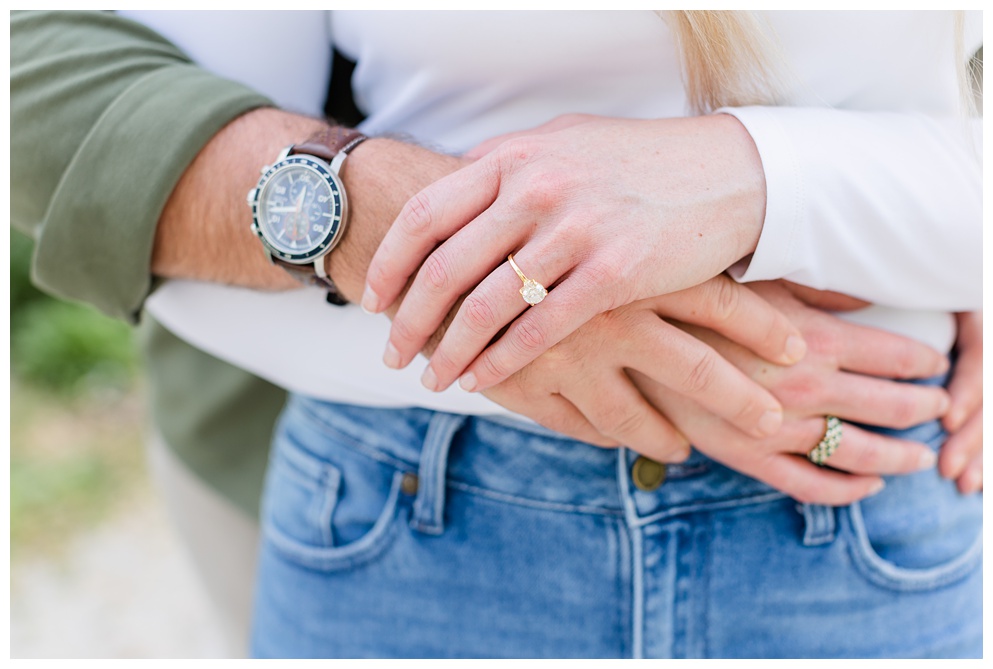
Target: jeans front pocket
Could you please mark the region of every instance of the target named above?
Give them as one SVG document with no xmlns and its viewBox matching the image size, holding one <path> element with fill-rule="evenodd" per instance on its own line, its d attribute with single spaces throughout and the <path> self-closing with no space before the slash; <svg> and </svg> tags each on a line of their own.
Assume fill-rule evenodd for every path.
<svg viewBox="0 0 993 669">
<path fill-rule="evenodd" d="M 262 510 L 263 539 L 284 558 L 311 569 L 329 571 L 354 567 L 374 559 L 388 547 L 399 524 L 402 471 L 391 464 L 378 460 L 341 443 L 334 443 L 334 435 L 316 433 L 284 420 L 277 433 L 266 481 Z"/>
<path fill-rule="evenodd" d="M 899 591 L 925 591 L 947 586 L 966 578 L 982 565 L 982 495 L 961 496 L 952 482 L 941 478 L 935 470 L 888 478 L 886 488 L 879 494 L 847 507 L 841 515 L 847 522 L 850 555 L 857 570 L 873 584 Z M 938 449 L 946 436 L 937 424 L 929 423 L 896 435 L 929 444 Z"/>
</svg>

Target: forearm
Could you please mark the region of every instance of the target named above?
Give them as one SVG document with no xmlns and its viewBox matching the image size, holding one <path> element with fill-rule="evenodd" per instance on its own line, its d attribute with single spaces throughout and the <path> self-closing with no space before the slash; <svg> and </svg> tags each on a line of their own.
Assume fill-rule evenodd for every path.
<svg viewBox="0 0 993 669">
<path fill-rule="evenodd" d="M 768 205 L 761 240 L 749 263 L 732 269 L 733 276 L 744 281 L 784 278 L 810 287 L 841 292 L 871 302 L 899 308 L 959 311 L 973 309 L 981 305 L 982 211 L 981 121 L 948 116 L 931 118 L 920 113 L 874 112 L 831 109 L 786 107 L 730 109 L 743 121 L 759 147 L 768 186 Z"/>
<path fill-rule="evenodd" d="M 186 170 L 167 202 L 158 225 L 152 259 L 152 272 L 161 277 L 195 279 L 269 290 L 291 289 L 300 286 L 282 270 L 268 262 L 259 239 L 250 231 L 251 213 L 245 202 L 247 192 L 257 184 L 260 167 L 272 163 L 282 148 L 301 142 L 325 125 L 323 121 L 274 109 L 259 109 L 239 117 L 215 135 Z M 341 243 L 327 258 L 327 270 L 345 297 L 355 302 L 359 301 L 369 261 L 403 204 L 422 187 L 456 168 L 460 160 L 392 139 L 371 138 L 355 149 L 344 163 L 341 175 L 349 200 L 350 222 Z"/>
<path fill-rule="evenodd" d="M 185 169 L 208 140 L 233 119 L 272 102 L 251 89 L 199 69 L 182 52 L 150 30 L 107 12 L 53 12 L 18 12 L 11 16 L 11 222 L 36 238 L 32 277 L 41 288 L 65 298 L 87 301 L 113 316 L 135 321 L 152 286 L 149 268 L 157 222 L 167 198 Z"/>
</svg>

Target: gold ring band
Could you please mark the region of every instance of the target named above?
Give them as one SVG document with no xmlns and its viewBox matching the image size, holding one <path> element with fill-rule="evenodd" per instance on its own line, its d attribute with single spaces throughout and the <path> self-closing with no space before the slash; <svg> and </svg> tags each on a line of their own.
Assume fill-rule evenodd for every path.
<svg viewBox="0 0 993 669">
<path fill-rule="evenodd" d="M 824 465 L 825 461 L 835 452 L 840 445 L 842 437 L 842 424 L 839 418 L 829 415 L 825 417 L 825 431 L 824 435 L 817 445 L 808 452 L 807 456 L 810 461 L 817 465 Z"/>
<path fill-rule="evenodd" d="M 527 277 L 516 263 L 512 254 L 508 254 L 508 260 L 511 266 L 517 274 L 524 284 L 520 290 L 522 297 L 529 305 L 533 306 L 541 302 L 547 295 L 548 291 L 538 282 Z"/>
</svg>

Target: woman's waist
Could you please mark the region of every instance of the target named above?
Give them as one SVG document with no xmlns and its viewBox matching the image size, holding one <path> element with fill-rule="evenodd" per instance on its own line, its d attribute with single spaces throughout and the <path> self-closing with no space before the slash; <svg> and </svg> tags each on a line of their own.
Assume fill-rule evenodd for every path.
<svg viewBox="0 0 993 669">
<path fill-rule="evenodd" d="M 786 496 L 765 484 L 722 465 L 696 449 L 684 463 L 662 464 L 650 461 L 627 449 L 607 449 L 579 442 L 538 426 L 503 417 L 461 416 L 417 408 L 379 409 L 327 402 L 295 395 L 288 404 L 284 428 L 297 436 L 289 441 L 313 458 L 334 460 L 334 449 L 347 448 L 383 462 L 391 462 L 399 470 L 416 473 L 420 470 L 423 449 L 442 432 L 447 432 L 445 478 L 446 486 L 501 501 L 558 511 L 633 516 L 645 519 L 779 500 Z M 941 434 L 940 426 L 932 422 L 896 434 L 939 443 Z"/>
<path fill-rule="evenodd" d="M 419 381 L 425 360 L 418 358 L 406 369 L 397 371 L 386 368 L 381 359 L 391 326 L 386 318 L 364 314 L 358 307 L 330 308 L 317 288 L 282 293 L 265 293 L 226 286 L 186 281 L 172 281 L 161 288 L 148 300 L 148 308 L 171 331 L 201 349 L 291 391 L 326 400 L 359 405 L 385 407 L 416 406 L 462 414 L 512 416 L 516 415 L 481 395 L 464 393 L 455 386 L 440 394 L 424 390 Z M 838 315 L 844 318 L 920 339 L 943 351 L 949 350 L 954 337 L 954 320 L 949 314 L 938 312 L 917 312 L 876 307 Z"/>
</svg>

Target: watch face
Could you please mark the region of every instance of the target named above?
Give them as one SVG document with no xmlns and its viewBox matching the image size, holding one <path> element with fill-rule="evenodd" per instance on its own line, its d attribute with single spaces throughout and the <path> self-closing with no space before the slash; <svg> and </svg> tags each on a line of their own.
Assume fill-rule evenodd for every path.
<svg viewBox="0 0 993 669">
<path fill-rule="evenodd" d="M 339 181 L 324 165 L 304 156 L 292 156 L 274 165 L 262 178 L 254 208 L 258 231 L 274 254 L 290 262 L 304 263 L 323 254 L 336 239 L 344 213 L 343 193 Z"/>
</svg>

